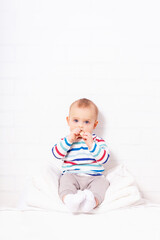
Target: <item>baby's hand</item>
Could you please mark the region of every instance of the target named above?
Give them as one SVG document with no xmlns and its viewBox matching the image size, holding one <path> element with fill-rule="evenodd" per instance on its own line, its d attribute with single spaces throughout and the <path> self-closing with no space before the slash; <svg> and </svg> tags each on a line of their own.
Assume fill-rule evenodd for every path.
<svg viewBox="0 0 160 240">
<path fill-rule="evenodd" d="M 81 129 L 79 128 L 75 128 L 77 129 L 72 130 L 69 135 L 68 138 L 69 142 L 72 143 L 76 141 L 80 136 Z"/>
<path fill-rule="evenodd" d="M 83 130 L 80 131 L 80 135 L 83 139 L 84 134 L 85 134 Z"/>
<path fill-rule="evenodd" d="M 87 145 L 89 150 L 92 148 L 93 142 L 93 138 L 91 133 L 87 132 L 83 132 L 81 135 L 83 139 Z"/>
</svg>

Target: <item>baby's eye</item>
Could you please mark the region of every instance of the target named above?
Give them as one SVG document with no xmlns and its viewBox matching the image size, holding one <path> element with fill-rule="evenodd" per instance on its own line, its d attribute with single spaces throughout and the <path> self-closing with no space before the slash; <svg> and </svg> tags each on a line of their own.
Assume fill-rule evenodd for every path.
<svg viewBox="0 0 160 240">
<path fill-rule="evenodd" d="M 79 121 L 76 119 L 72 120 L 76 123 Z"/>
<path fill-rule="evenodd" d="M 87 121 L 85 121 L 86 124 L 90 124 L 89 123 L 88 119 Z"/>
</svg>

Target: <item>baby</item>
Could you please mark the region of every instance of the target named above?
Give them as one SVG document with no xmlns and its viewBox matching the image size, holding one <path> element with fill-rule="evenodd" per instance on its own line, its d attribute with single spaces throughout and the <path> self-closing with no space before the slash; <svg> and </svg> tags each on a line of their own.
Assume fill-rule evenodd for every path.
<svg viewBox="0 0 160 240">
<path fill-rule="evenodd" d="M 103 174 L 104 170 L 103 164 L 107 162 L 109 158 L 109 152 L 106 144 L 104 140 L 93 133 L 93 131 L 96 127 L 98 123 L 97 119 L 98 117 L 98 109 L 96 105 L 90 100 L 84 98 L 76 101 L 72 103 L 70 107 L 69 114 L 66 119 L 70 130 L 70 134 L 62 139 L 52 148 L 52 152 L 55 158 L 63 160 L 63 164 L 62 167 L 63 171 L 60 177 L 59 182 L 59 195 L 63 202 L 66 206 L 72 213 L 81 212 L 85 213 L 89 212 L 101 204 L 104 199 L 106 191 L 109 186 L 109 183 L 106 178 Z"/>
</svg>

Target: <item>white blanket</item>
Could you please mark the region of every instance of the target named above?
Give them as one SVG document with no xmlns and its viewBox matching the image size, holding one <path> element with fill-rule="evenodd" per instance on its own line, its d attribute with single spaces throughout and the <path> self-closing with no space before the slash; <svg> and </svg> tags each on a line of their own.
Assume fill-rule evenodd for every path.
<svg viewBox="0 0 160 240">
<path fill-rule="evenodd" d="M 28 179 L 26 188 L 24 190 L 18 208 L 23 210 L 34 209 L 39 209 L 52 210 L 62 212 L 69 212 L 65 206 L 60 199 L 58 195 L 58 179 L 60 175 L 60 171 L 57 167 L 52 165 L 48 165 L 48 166 Z M 144 199 L 142 197 L 133 177 L 129 172 L 124 165 L 120 165 L 114 168 L 113 168 L 108 172 L 107 177 L 110 183 L 110 185 L 106 193 L 105 199 L 101 205 L 97 208 L 92 211 L 92 213 L 103 213 L 110 210 L 127 207 L 144 203 Z"/>
<path fill-rule="evenodd" d="M 121 209 L 100 214 L 68 214 L 60 212 L 39 210 L 37 211 L 0 211 L 0 239 L 3 240 L 45 240 L 43 239 L 52 240 L 57 240 L 61 239 L 70 240 L 75 240 L 90 239 L 95 240 L 100 239 L 105 240 L 109 239 L 110 240 L 160 240 L 160 229 L 159 225 L 160 221 L 160 208 L 156 207 L 144 207 L 143 205 L 138 207 L 132 207 Z"/>
</svg>

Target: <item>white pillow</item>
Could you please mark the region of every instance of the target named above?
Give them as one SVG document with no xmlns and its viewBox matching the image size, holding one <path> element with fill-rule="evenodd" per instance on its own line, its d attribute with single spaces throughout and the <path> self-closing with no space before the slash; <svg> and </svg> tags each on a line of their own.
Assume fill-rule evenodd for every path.
<svg viewBox="0 0 160 240">
<path fill-rule="evenodd" d="M 44 167 L 37 173 L 36 173 L 27 180 L 26 188 L 24 189 L 18 208 L 23 210 L 34 209 L 41 209 L 58 211 L 63 212 L 68 212 L 68 210 L 62 202 L 59 197 L 58 192 L 58 180 L 61 173 L 59 169 L 54 164 L 50 164 L 46 167 Z M 105 199 L 101 205 L 97 208 L 92 211 L 94 213 L 101 213 L 105 212 L 109 210 L 116 209 L 124 207 L 128 207 L 135 204 L 142 204 L 143 200 L 133 177 L 129 172 L 124 165 L 119 165 L 113 168 L 108 172 L 107 177 L 110 183 L 110 185 L 106 193 Z"/>
</svg>

